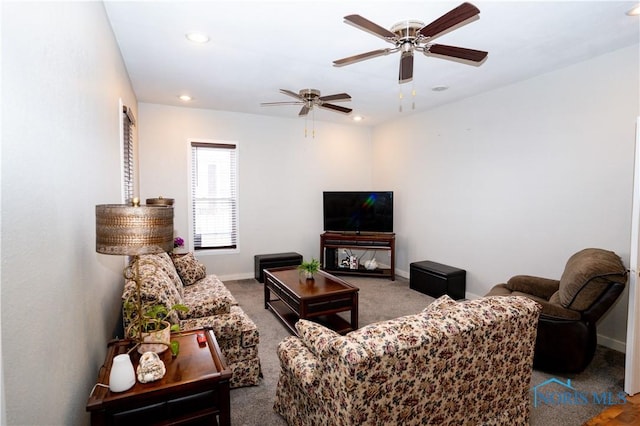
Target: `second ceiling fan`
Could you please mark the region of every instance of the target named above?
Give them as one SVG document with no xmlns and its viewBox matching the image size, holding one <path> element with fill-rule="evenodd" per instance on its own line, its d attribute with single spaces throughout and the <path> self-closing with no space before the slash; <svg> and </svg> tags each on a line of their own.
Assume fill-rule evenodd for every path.
<svg viewBox="0 0 640 426">
<path fill-rule="evenodd" d="M 313 107 L 316 106 L 347 114 L 352 113 L 352 109 L 328 103 L 328 101 L 334 101 L 338 102 L 351 100 L 351 96 L 346 93 L 342 93 L 324 96 L 320 96 L 321 92 L 316 89 L 302 89 L 298 93 L 285 89 L 280 89 L 280 92 L 296 99 L 296 101 L 282 102 L 267 102 L 261 103 L 261 106 L 288 105 L 302 105 L 298 115 L 301 116 L 306 116 Z"/>
<path fill-rule="evenodd" d="M 469 3 L 464 3 L 427 25 L 419 21 L 411 20 L 398 23 L 388 30 L 358 15 L 350 15 L 343 17 L 347 22 L 361 29 L 371 33 L 394 45 L 394 48 L 379 49 L 333 61 L 335 66 L 341 66 L 372 58 L 397 52 L 401 52 L 399 75 L 399 83 L 403 83 L 411 80 L 413 76 L 413 55 L 414 51 L 422 52 L 426 55 L 439 56 L 450 59 L 457 59 L 474 63 L 481 64 L 487 56 L 488 52 L 453 46 L 430 43 L 433 39 L 477 19 L 480 12 L 478 8 Z"/>
</svg>

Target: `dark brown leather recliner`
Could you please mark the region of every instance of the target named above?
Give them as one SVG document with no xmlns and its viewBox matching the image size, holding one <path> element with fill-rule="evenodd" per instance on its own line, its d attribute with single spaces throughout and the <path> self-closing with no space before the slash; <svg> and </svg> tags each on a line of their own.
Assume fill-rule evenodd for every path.
<svg viewBox="0 0 640 426">
<path fill-rule="evenodd" d="M 627 271 L 620 258 L 613 252 L 595 248 L 587 248 L 570 257 L 560 280 L 523 275 L 511 277 L 506 284 L 497 284 L 486 296 L 509 295 L 517 295 L 529 297 L 541 304 L 543 308 L 539 321 L 534 358 L 534 368 L 553 373 L 577 373 L 583 371 L 593 359 L 597 343 L 596 323 L 614 303 L 622 292 L 627 282 Z"/>
</svg>

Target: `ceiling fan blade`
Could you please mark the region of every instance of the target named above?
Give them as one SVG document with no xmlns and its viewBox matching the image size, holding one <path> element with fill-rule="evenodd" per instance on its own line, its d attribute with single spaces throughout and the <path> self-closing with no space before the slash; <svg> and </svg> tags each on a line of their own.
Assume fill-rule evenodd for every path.
<svg viewBox="0 0 640 426">
<path fill-rule="evenodd" d="M 396 34 L 380 26 L 357 14 L 344 16 L 344 20 L 353 25 L 361 29 L 371 33 L 387 41 L 392 42 L 397 38 Z"/>
<path fill-rule="evenodd" d="M 352 111 L 352 109 L 336 105 L 324 103 L 325 104 L 319 104 L 318 106 L 336 111 L 348 114 Z"/>
<path fill-rule="evenodd" d="M 304 102 L 295 102 L 291 101 L 293 102 L 264 102 L 259 104 L 262 106 L 268 106 L 287 105 L 300 105 Z"/>
<path fill-rule="evenodd" d="M 306 116 L 310 110 L 311 108 L 310 109 L 307 105 L 303 105 L 303 106 L 300 111 L 298 115 L 301 116 Z"/>
<path fill-rule="evenodd" d="M 434 38 L 444 32 L 474 17 L 480 13 L 479 9 L 473 5 L 465 2 L 429 24 L 418 30 L 418 34 L 419 34 L 425 37 Z"/>
<path fill-rule="evenodd" d="M 400 60 L 399 79 L 399 83 L 403 83 L 412 79 L 413 73 L 413 51 L 409 51 L 407 52 L 403 52 Z"/>
<path fill-rule="evenodd" d="M 341 94 L 337 94 L 324 96 L 319 97 L 318 99 L 322 101 L 347 101 L 351 100 L 351 96 L 346 93 L 339 93 Z"/>
<path fill-rule="evenodd" d="M 348 57 L 333 61 L 334 66 L 339 66 L 346 65 L 371 58 L 388 54 L 392 50 L 388 48 L 386 49 L 380 49 L 360 54 Z"/>
<path fill-rule="evenodd" d="M 304 101 L 304 100 L 299 94 L 286 89 L 280 89 L 280 92 L 287 95 L 291 96 L 302 101 Z"/>
<path fill-rule="evenodd" d="M 452 46 L 437 44 L 430 45 L 426 51 L 425 49 L 425 54 L 430 54 L 446 56 L 462 59 L 475 62 L 482 62 L 487 56 L 489 52 Z"/>
</svg>

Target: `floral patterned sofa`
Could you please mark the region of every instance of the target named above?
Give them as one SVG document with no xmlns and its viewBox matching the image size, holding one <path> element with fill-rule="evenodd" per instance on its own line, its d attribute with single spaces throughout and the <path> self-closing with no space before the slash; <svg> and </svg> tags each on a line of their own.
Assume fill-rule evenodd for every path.
<svg viewBox="0 0 640 426">
<path fill-rule="evenodd" d="M 530 406 L 529 391 L 537 323 L 541 308 L 535 301 L 521 297 L 491 297 L 457 303 L 447 296 L 442 296 L 418 314 L 372 324 L 342 336 L 314 322 L 301 320 L 295 325 L 300 337 L 290 336 L 279 343 L 278 351 L 281 367 L 274 408 L 291 425 L 528 425 Z"/>
<path fill-rule="evenodd" d="M 166 253 L 142 255 L 138 262 L 141 278 L 141 296 L 144 301 L 163 304 L 168 310 L 177 303 L 183 304 L 190 308 L 188 312 L 171 312 L 169 319 L 171 323 L 180 325 L 181 330 L 189 330 L 206 327 L 211 327 L 214 331 L 219 345 L 233 374 L 229 384 L 232 388 L 259 384 L 260 362 L 258 355 L 259 332 L 255 324 L 238 305 L 236 299 L 217 277 L 211 274 L 207 275 L 205 266 L 190 253 L 182 255 L 170 255 Z M 135 296 L 136 287 L 135 282 L 127 279 L 122 297 L 123 301 Z M 125 328 L 127 319 L 124 315 Z"/>
</svg>

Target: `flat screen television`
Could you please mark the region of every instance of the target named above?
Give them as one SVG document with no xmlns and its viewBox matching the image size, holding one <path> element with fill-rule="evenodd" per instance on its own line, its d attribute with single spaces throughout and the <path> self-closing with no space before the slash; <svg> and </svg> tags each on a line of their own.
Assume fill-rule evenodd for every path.
<svg viewBox="0 0 640 426">
<path fill-rule="evenodd" d="M 323 219 L 325 231 L 361 233 L 359 232 L 393 232 L 393 191 L 324 191 L 323 196 Z"/>
</svg>

